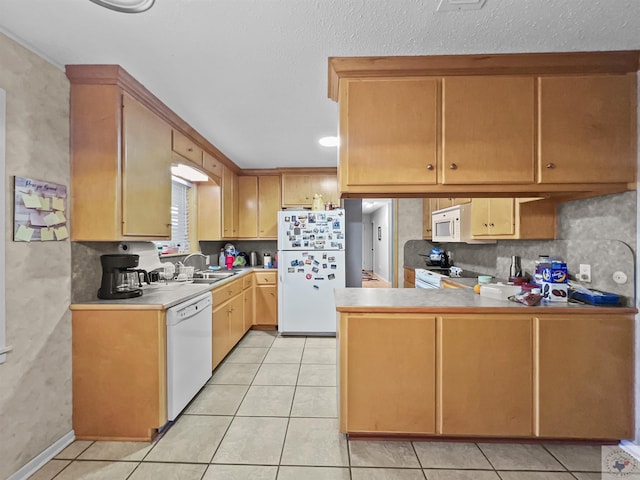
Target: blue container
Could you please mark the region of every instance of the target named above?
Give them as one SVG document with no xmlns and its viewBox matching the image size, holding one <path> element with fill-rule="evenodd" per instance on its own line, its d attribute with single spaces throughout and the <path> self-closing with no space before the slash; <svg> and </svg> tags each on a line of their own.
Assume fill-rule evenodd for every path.
<svg viewBox="0 0 640 480">
<path fill-rule="evenodd" d="M 620 302 L 620 296 L 616 294 L 598 291 L 594 290 L 590 290 L 590 293 L 583 293 L 572 290 L 570 290 L 569 294 L 569 298 L 593 305 L 618 305 Z"/>
</svg>

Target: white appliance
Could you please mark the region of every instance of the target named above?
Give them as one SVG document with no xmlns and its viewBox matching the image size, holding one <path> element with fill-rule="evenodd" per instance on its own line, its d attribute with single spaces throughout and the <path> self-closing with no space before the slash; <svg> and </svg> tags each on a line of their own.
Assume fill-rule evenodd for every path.
<svg viewBox="0 0 640 480">
<path fill-rule="evenodd" d="M 166 318 L 167 332 L 167 400 L 168 420 L 174 420 L 204 385 L 211 376 L 212 352 L 212 294 L 208 292 L 179 304 L 167 310 Z"/>
<path fill-rule="evenodd" d="M 495 240 L 476 240 L 472 239 L 471 228 L 471 213 L 472 205 L 467 203 L 432 212 L 432 242 L 447 242 L 482 243 L 495 243 Z"/>
<path fill-rule="evenodd" d="M 334 288 L 345 288 L 345 213 L 344 209 L 321 211 L 297 210 L 280 211 L 278 215 L 278 327 L 281 334 L 299 334 L 336 335 L 336 315 L 334 297 Z"/>
<path fill-rule="evenodd" d="M 415 288 L 436 289 L 442 288 L 442 278 L 447 276 L 442 274 L 425 269 L 415 269 Z"/>
</svg>

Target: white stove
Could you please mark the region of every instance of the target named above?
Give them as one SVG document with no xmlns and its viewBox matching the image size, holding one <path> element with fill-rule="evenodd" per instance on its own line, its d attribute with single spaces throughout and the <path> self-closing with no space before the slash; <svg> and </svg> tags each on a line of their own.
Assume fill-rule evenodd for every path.
<svg viewBox="0 0 640 480">
<path fill-rule="evenodd" d="M 436 289 L 441 288 L 442 278 L 448 278 L 448 275 L 431 270 L 423 269 L 415 269 L 415 288 L 425 288 Z"/>
</svg>

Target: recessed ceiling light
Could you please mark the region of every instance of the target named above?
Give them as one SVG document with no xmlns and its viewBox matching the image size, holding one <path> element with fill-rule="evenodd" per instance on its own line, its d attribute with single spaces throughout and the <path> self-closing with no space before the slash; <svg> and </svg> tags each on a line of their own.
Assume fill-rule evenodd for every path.
<svg viewBox="0 0 640 480">
<path fill-rule="evenodd" d="M 339 145 L 339 138 L 336 136 L 327 136 L 319 139 L 318 141 L 321 146 L 328 147 L 335 147 Z"/>
<path fill-rule="evenodd" d="M 193 182 L 204 182 L 209 180 L 208 176 L 196 169 L 184 164 L 179 164 L 171 166 L 171 171 L 173 175 L 184 179 Z"/>
<path fill-rule="evenodd" d="M 151 8 L 154 4 L 155 0 L 89 0 L 94 3 L 109 9 L 125 13 L 141 13 Z"/>
</svg>

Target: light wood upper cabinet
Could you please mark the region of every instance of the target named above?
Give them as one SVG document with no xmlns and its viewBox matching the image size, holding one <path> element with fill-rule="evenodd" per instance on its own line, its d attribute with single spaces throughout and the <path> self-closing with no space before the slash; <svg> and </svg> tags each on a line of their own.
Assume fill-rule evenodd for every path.
<svg viewBox="0 0 640 480">
<path fill-rule="evenodd" d="M 433 198 L 423 199 L 423 239 L 428 240 L 432 240 L 432 215 L 433 211 L 437 210 L 437 199 Z"/>
<path fill-rule="evenodd" d="M 172 150 L 179 155 L 189 160 L 198 166 L 202 166 L 202 156 L 203 150 L 187 137 L 175 129 L 172 132 Z"/>
<path fill-rule="evenodd" d="M 336 175 L 320 174 L 298 174 L 282 173 L 282 207 L 311 207 L 315 193 L 323 195 L 323 202 L 331 201 L 335 205 L 340 205 L 340 198 L 337 185 L 337 179 Z"/>
<path fill-rule="evenodd" d="M 238 179 L 238 196 L 240 204 L 238 218 L 239 222 L 238 231 L 238 237 L 243 238 L 256 238 L 258 235 L 258 181 L 257 176 L 240 176 Z"/>
<path fill-rule="evenodd" d="M 514 203 L 514 199 L 510 198 L 477 198 L 472 200 L 472 217 L 471 232 L 473 236 L 484 236 L 513 235 L 515 232 L 514 224 L 515 220 Z"/>
<path fill-rule="evenodd" d="M 607 75 L 544 77 L 540 78 L 539 114 L 539 183 L 602 183 L 627 182 L 635 176 L 636 152 L 635 148 L 636 130 L 636 73 L 627 75 Z"/>
<path fill-rule="evenodd" d="M 197 240 L 221 240 L 221 187 L 217 182 L 213 181 L 198 183 L 197 192 Z"/>
<path fill-rule="evenodd" d="M 277 239 L 278 235 L 278 212 L 280 209 L 280 177 L 271 175 L 258 176 L 258 238 L 265 239 Z"/>
<path fill-rule="evenodd" d="M 152 236 L 165 237 L 170 234 L 171 222 L 171 190 L 170 167 L 171 163 L 170 144 L 171 129 L 166 123 L 137 101 L 125 94 L 123 98 L 123 168 L 122 172 L 123 184 L 123 214 L 122 234 L 128 236 Z"/>
<path fill-rule="evenodd" d="M 205 151 L 203 151 L 202 160 L 202 166 L 205 171 L 219 179 L 223 176 L 223 164 L 212 155 Z"/>
<path fill-rule="evenodd" d="M 532 319 L 528 316 L 504 315 L 467 315 L 463 316 L 443 316 L 438 325 L 440 406 L 439 433 L 446 435 L 512 436 L 531 436 L 533 417 L 533 354 Z"/>
<path fill-rule="evenodd" d="M 447 184 L 459 184 L 534 183 L 534 175 L 535 79 L 531 77 L 485 76 L 459 77 L 445 77 L 442 81 L 443 140 L 442 183 Z"/>
<path fill-rule="evenodd" d="M 547 315 L 536 320 L 539 347 L 538 362 L 539 416 L 536 434 L 541 437 L 605 439 L 633 438 L 633 319 L 628 316 L 595 313 L 591 315 Z"/>
<path fill-rule="evenodd" d="M 157 240 L 170 238 L 171 165 L 171 127 L 136 100 L 114 85 L 71 84 L 71 188 L 72 192 L 70 209 L 71 227 L 71 239 L 77 241 Z"/>
<path fill-rule="evenodd" d="M 238 191 L 238 177 L 233 171 L 225 166 L 223 169 L 222 186 L 222 239 L 233 239 L 238 236 L 239 222 L 239 207 L 238 202 L 239 198 Z"/>
<path fill-rule="evenodd" d="M 436 184 L 438 112 L 438 79 L 422 77 L 400 79 L 371 79 L 367 80 L 345 79 L 340 81 L 340 139 L 339 186 L 341 191 L 348 191 L 350 186 L 380 186 L 392 184 L 411 185 Z"/>
</svg>

